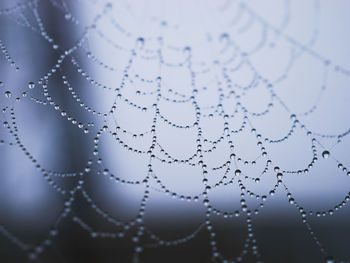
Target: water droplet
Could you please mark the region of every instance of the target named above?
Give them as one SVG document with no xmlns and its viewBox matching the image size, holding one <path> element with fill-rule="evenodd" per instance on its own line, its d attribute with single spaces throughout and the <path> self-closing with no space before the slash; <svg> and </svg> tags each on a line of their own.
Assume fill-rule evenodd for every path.
<svg viewBox="0 0 350 263">
<path fill-rule="evenodd" d="M 224 33 L 220 35 L 219 40 L 221 42 L 225 41 L 225 42 L 229 40 L 229 35 L 226 33 Z"/>
<path fill-rule="evenodd" d="M 49 234 L 52 236 L 56 236 L 58 233 L 58 231 L 54 229 L 50 230 Z"/>
<path fill-rule="evenodd" d="M 30 253 L 28 254 L 29 260 L 34 261 L 37 257 L 37 255 L 36 254 L 32 252 L 33 253 Z"/>
<path fill-rule="evenodd" d="M 138 48 L 143 48 L 145 40 L 143 39 L 145 38 L 140 37 L 136 40 L 136 44 Z"/>
<path fill-rule="evenodd" d="M 191 52 L 191 47 L 187 46 L 183 49 L 183 53 L 187 56 L 189 56 Z"/>
<path fill-rule="evenodd" d="M 110 10 L 111 9 L 113 8 L 113 4 L 111 2 L 107 2 L 109 3 L 106 3 L 106 9 Z"/>
<path fill-rule="evenodd" d="M 330 153 L 330 152 L 326 150 L 322 152 L 322 157 L 326 159 L 329 157 Z"/>
<path fill-rule="evenodd" d="M 335 263 L 334 258 L 330 256 L 328 256 L 327 258 L 326 256 L 325 263 Z"/>
<path fill-rule="evenodd" d="M 235 175 L 238 176 L 241 174 L 241 170 L 237 169 L 235 171 Z"/>
<path fill-rule="evenodd" d="M 4 84 L 1 80 L 0 83 L 0 87 L 4 86 Z"/>
<path fill-rule="evenodd" d="M 34 89 L 35 85 L 35 83 L 33 82 L 29 82 L 28 85 L 29 89 Z"/>
<path fill-rule="evenodd" d="M 10 91 L 5 91 L 4 94 L 6 98 L 11 98 L 12 94 Z"/>
<path fill-rule="evenodd" d="M 72 16 L 70 13 L 66 13 L 68 14 L 65 14 L 65 18 L 66 20 L 70 20 Z"/>
<path fill-rule="evenodd" d="M 57 44 L 54 44 L 53 47 L 53 49 L 57 50 L 59 47 Z"/>
<path fill-rule="evenodd" d="M 277 175 L 277 179 L 281 180 L 283 178 L 283 174 L 282 173 L 278 173 Z"/>
</svg>

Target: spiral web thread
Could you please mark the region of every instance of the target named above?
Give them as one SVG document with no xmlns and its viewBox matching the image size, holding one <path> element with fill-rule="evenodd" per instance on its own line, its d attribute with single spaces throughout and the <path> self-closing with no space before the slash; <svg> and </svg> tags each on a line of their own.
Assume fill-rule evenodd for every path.
<svg viewBox="0 0 350 263">
<path fill-rule="evenodd" d="M 276 28 L 244 2 L 230 1 L 217 4 L 217 10 L 213 11 L 230 18 L 229 24 L 214 36 L 207 36 L 208 51 L 215 47 L 219 57 L 214 60 L 198 61 L 194 55 L 197 46 L 172 46 L 162 34 L 146 37 L 136 35 L 113 14 L 116 7 L 130 13 L 128 5 L 121 3 L 105 3 L 101 1 L 77 1 L 81 5 L 88 5 L 95 14 L 91 24 L 85 24 L 74 16 L 65 0 L 50 0 L 50 4 L 59 11 L 64 19 L 74 26 L 85 29 L 78 40 L 68 49 L 62 49 L 46 31 L 39 9 L 42 2 L 34 0 L 17 3 L 11 8 L 0 10 L 0 15 L 37 34 L 50 44 L 52 50 L 60 55 L 55 65 L 41 79 L 28 83 L 28 90 L 22 93 L 22 98 L 13 98 L 11 90 L 2 91 L 7 99 L 17 101 L 3 108 L 4 124 L 12 140 L 1 140 L 1 143 L 20 148 L 39 170 L 53 189 L 61 194 L 65 201 L 65 207 L 47 235 L 39 245 L 26 244 L 1 225 L 0 232 L 21 249 L 33 260 L 37 259 L 58 233 L 58 227 L 63 218 L 70 218 L 94 238 L 110 238 L 114 239 L 131 238 L 134 243 L 134 260 L 138 260 L 140 254 L 149 247 L 174 246 L 189 242 L 201 231 L 209 231 L 211 254 L 213 262 L 242 262 L 249 252 L 256 256 L 257 263 L 261 261 L 261 253 L 254 232 L 252 218 L 259 213 L 278 188 L 284 189 L 290 204 L 294 205 L 313 240 L 328 262 L 334 262 L 309 223 L 308 217 L 331 216 L 345 206 L 349 198 L 349 193 L 333 207 L 320 211 L 312 211 L 302 207 L 284 181 L 284 176 L 296 176 L 311 171 L 320 158 L 327 158 L 349 177 L 350 171 L 323 146 L 321 139 L 336 139 L 335 147 L 349 134 L 350 129 L 340 134 L 323 134 L 309 129 L 301 120 L 303 116 L 311 116 L 318 109 L 318 105 L 327 86 L 327 74 L 332 71 L 349 78 L 350 72 L 311 49 L 318 37 L 318 25 L 316 21 L 313 33 L 308 44 L 302 44 L 283 32 L 290 21 L 289 1 L 284 2 L 286 12 L 282 25 Z M 75 125 L 86 135 L 97 129 L 91 156 L 84 170 L 71 173 L 63 173 L 45 169 L 26 148 L 21 141 L 16 120 L 15 108 L 24 99 L 57 110 L 57 117 L 67 119 L 67 125 Z M 149 229 L 144 223 L 147 201 L 153 190 L 163 193 L 182 201 L 202 202 L 206 210 L 202 223 L 191 234 L 175 240 L 164 240 Z M 319 95 L 309 110 L 301 113 L 293 113 L 274 89 L 287 78 L 296 61 L 306 54 L 324 67 L 323 83 L 319 89 Z M 88 176 L 107 176 L 116 184 L 143 185 L 144 191 L 137 216 L 129 221 L 121 221 L 100 208 L 84 187 L 84 178 Z M 129 180 L 121 174 L 112 174 L 98 152 L 101 136 L 112 136 L 116 142 L 130 152 L 148 160 L 147 172 L 141 180 Z M 299 129 L 308 136 L 312 150 L 311 160 L 306 167 L 290 170 L 279 167 L 269 155 L 269 146 L 287 141 Z M 248 233 L 240 255 L 232 259 L 227 258 L 220 251 L 212 218 L 213 214 L 226 218 L 245 217 Z M 169 165 L 185 165 L 199 168 L 202 179 L 202 192 L 190 196 L 173 191 L 171 186 L 164 183 L 153 169 L 154 161 Z M 277 79 L 271 80 L 260 74 L 250 58 L 270 45 L 272 49 L 280 38 L 289 44 L 290 59 L 283 73 Z M 71 63 L 77 73 L 84 77 L 93 89 L 110 91 L 114 99 L 107 112 L 101 112 L 85 104 L 75 91 L 62 64 Z M 196 134 L 196 147 L 188 158 L 180 159 L 172 155 L 157 139 L 159 122 L 176 129 L 194 130 Z M 85 123 L 75 119 L 57 103 L 50 94 L 50 79 L 54 76 L 59 76 L 72 97 L 89 114 L 101 120 L 102 125 L 93 121 Z M 275 139 L 264 136 L 264 132 L 255 128 L 253 119 L 268 115 L 276 104 L 282 107 L 290 117 L 291 127 L 284 137 Z M 140 112 L 151 112 L 153 119 L 148 130 L 141 133 L 135 133 L 118 124 L 118 106 L 123 103 Z M 79 191 L 94 211 L 117 228 L 116 232 L 102 232 L 90 225 L 74 213 L 72 205 Z M 209 191 L 228 185 L 238 186 L 241 192 L 241 209 L 234 211 L 224 211 L 217 208 L 211 202 Z M 85 55 L 85 60 L 113 74 L 120 74 L 121 78 L 119 85 L 105 86 L 88 74 L 75 55 L 79 50 Z M 129 57 L 123 68 L 116 68 L 102 61 L 89 45 L 92 38 L 98 39 L 108 49 L 124 53 Z M 193 106 L 193 122 L 189 124 L 177 123 L 163 114 L 161 105 L 164 101 L 172 104 Z M 184 70 L 190 79 L 184 92 L 165 88 L 161 68 Z M 245 160 L 235 149 L 236 136 L 243 133 L 252 134 L 256 141 L 256 146 L 260 153 L 255 159 Z M 265 90 L 270 96 L 262 112 L 252 112 L 241 100 L 253 89 Z M 249 31 L 253 25 L 261 26 L 261 34 L 256 46 L 248 50 L 236 43 L 235 36 Z M 201 124 L 204 119 L 223 119 L 222 135 L 214 140 L 206 138 Z M 245 185 L 250 180 L 259 185 L 264 177 L 274 175 L 275 183 L 266 194 L 256 194 Z M 211 168 L 206 162 L 207 156 L 216 151 L 219 145 L 226 145 L 230 152 L 225 156 L 221 156 L 222 164 Z M 152 77 L 134 68 L 138 61 L 156 61 L 158 74 Z M 104 31 L 101 21 L 106 22 L 122 35 L 133 46 L 124 46 Z M 247 86 L 243 86 L 233 80 L 243 67 L 249 68 L 252 76 Z M 147 150 L 125 143 L 122 136 L 134 139 L 152 138 Z M 0 48 L 7 61 L 19 72 L 24 70 L 15 62 L 7 48 L 4 40 L 0 40 Z M 159 18 L 151 17 L 150 22 L 165 28 L 171 33 L 183 25 L 173 25 Z M 67 189 L 55 182 L 56 177 L 68 178 L 77 177 L 74 189 Z M 211 105 L 204 105 L 199 98 L 209 90 L 217 94 Z M 245 167 L 252 166 L 262 162 L 265 168 L 259 173 L 252 175 L 245 173 Z M 201 76 L 208 76 L 212 84 L 204 87 L 196 83 Z M 168 61 L 164 55 L 168 50 L 177 54 L 178 62 Z M 213 171 L 221 172 L 221 178 L 213 183 L 210 177 Z M 259 203 L 254 207 L 247 204 L 246 198 L 255 198 Z M 315 0 L 314 14 L 317 19 L 320 4 Z M 246 14 L 251 18 L 243 26 L 239 23 Z M 136 229 L 136 235 L 129 236 L 130 229 Z M 144 84 L 148 87 L 143 90 L 135 88 Z M 38 90 L 41 94 L 41 98 L 31 93 Z M 142 242 L 146 235 L 152 242 Z M 237 128 L 231 128 L 230 122 L 236 124 Z M 228 105 L 235 110 L 228 110 Z M 143 101 L 152 103 L 145 105 Z"/>
</svg>

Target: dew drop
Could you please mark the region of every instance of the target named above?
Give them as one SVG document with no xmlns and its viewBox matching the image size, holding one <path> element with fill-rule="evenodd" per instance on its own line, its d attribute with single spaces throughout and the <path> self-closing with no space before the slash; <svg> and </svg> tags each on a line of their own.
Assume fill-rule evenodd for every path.
<svg viewBox="0 0 350 263">
<path fill-rule="evenodd" d="M 58 233 L 58 231 L 54 229 L 50 230 L 49 234 L 52 236 L 56 236 Z"/>
<path fill-rule="evenodd" d="M 34 89 L 35 85 L 35 83 L 33 82 L 29 82 L 28 85 L 29 89 Z"/>
<path fill-rule="evenodd" d="M 6 98 L 11 98 L 12 94 L 10 91 L 5 91 L 4 94 Z"/>
<path fill-rule="evenodd" d="M 37 257 L 35 253 L 30 253 L 28 254 L 29 260 L 34 261 Z"/>
<path fill-rule="evenodd" d="M 72 16 L 70 13 L 66 13 L 65 15 L 65 19 L 68 20 L 70 20 Z"/>
<path fill-rule="evenodd" d="M 189 55 L 191 51 L 191 47 L 187 46 L 183 49 L 184 54 Z"/>
<path fill-rule="evenodd" d="M 238 176 L 241 174 L 241 170 L 237 169 L 235 171 L 235 175 Z"/>
<path fill-rule="evenodd" d="M 143 39 L 145 38 L 140 37 L 136 40 L 136 44 L 138 48 L 143 48 L 145 40 Z"/>
<path fill-rule="evenodd" d="M 326 150 L 322 152 L 322 157 L 326 159 L 329 157 L 330 153 L 330 152 Z"/>
<path fill-rule="evenodd" d="M 330 256 L 328 256 L 327 258 L 326 256 L 325 263 L 335 263 L 334 258 Z"/>
<path fill-rule="evenodd" d="M 106 9 L 107 9 L 109 10 L 113 8 L 113 4 L 110 2 L 109 1 L 106 5 Z"/>
<path fill-rule="evenodd" d="M 219 40 L 221 42 L 225 41 L 225 42 L 229 40 L 229 35 L 226 33 L 224 33 L 220 35 Z"/>
<path fill-rule="evenodd" d="M 204 205 L 207 206 L 209 205 L 209 200 L 208 199 L 204 199 L 203 202 Z"/>
</svg>

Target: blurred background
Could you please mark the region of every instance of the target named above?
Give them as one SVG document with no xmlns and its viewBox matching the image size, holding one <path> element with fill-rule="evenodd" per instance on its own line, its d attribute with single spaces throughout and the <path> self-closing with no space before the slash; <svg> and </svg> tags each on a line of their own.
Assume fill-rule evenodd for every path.
<svg viewBox="0 0 350 263">
<path fill-rule="evenodd" d="M 350 188 L 349 132 L 350 66 L 349 2 L 344 0 L 328 1 L 324 0 L 172 1 L 35 0 L 21 1 L 2 0 L 0 4 L 0 102 L 1 110 L 0 151 L 0 262 L 226 262 L 312 262 L 349 262 L 350 212 L 347 206 Z M 164 246 L 155 236 L 163 240 L 180 240 Z M 148 153 L 155 135 L 157 140 L 152 153 Z M 202 202 L 209 199 L 209 206 Z"/>
</svg>

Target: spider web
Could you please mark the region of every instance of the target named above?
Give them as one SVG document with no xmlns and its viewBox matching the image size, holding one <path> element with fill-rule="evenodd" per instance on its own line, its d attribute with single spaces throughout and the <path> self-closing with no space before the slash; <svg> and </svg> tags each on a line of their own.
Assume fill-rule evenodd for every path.
<svg viewBox="0 0 350 263">
<path fill-rule="evenodd" d="M 344 163 L 346 158 L 347 150 L 343 148 L 350 130 L 346 121 L 332 115 L 332 110 L 340 108 L 347 114 L 339 99 L 347 100 L 348 90 L 331 91 L 329 86 L 350 76 L 349 70 L 333 62 L 313 48 L 319 37 L 320 2 L 311 2 L 312 20 L 307 41 L 303 42 L 291 37 L 287 30 L 293 16 L 290 0 L 281 2 L 281 22 L 277 27 L 258 12 L 260 6 L 239 1 L 224 1 L 199 3 L 190 1 L 166 3 L 159 1 L 141 3 L 51 0 L 46 2 L 35 0 L 20 2 L 0 11 L 1 18 L 17 25 L 47 43 L 46 48 L 54 54 L 54 64 L 45 66 L 45 74 L 29 81 L 24 89 L 15 87 L 0 79 L 0 85 L 4 95 L 1 101 L 4 128 L 2 144 L 19 149 L 18 155 L 23 155 L 30 160 L 47 182 L 64 200 L 64 207 L 39 245 L 25 242 L 4 225 L 0 225 L 0 232 L 27 254 L 30 260 L 36 261 L 60 234 L 58 227 L 69 219 L 95 239 L 127 239 L 133 242 L 132 261 L 139 262 L 145 250 L 184 245 L 196 238 L 200 232 L 207 231 L 210 250 L 210 260 L 214 262 L 246 262 L 247 255 L 253 255 L 256 262 L 262 262 L 264 251 L 260 250 L 253 222 L 264 210 L 266 204 L 282 191 L 287 197 L 287 202 L 295 207 L 305 228 L 326 262 L 335 262 L 310 222 L 310 217 L 325 218 L 341 212 L 350 199 L 348 190 L 334 203 L 325 202 L 315 209 L 308 207 L 297 180 L 313 184 L 319 178 L 312 173 L 321 173 L 324 166 L 337 168 L 340 173 L 329 180 L 336 192 L 340 183 L 345 186 L 350 172 Z M 31 104 L 40 105 L 41 111 L 52 110 L 65 126 L 74 126 L 75 134 L 86 137 L 87 151 L 73 153 L 83 169 L 67 172 L 71 167 L 55 170 L 48 164 L 41 162 L 21 138 L 21 120 L 17 115 L 17 108 Z M 201 208 L 201 223 L 189 234 L 171 241 L 155 233 L 145 220 L 152 195 L 169 196 L 184 205 L 198 203 Z M 140 195 L 136 216 L 125 220 L 99 205 L 85 182 L 97 177 L 109 178 L 108 184 L 136 187 L 136 196 Z M 217 216 L 233 224 L 236 218 L 243 218 L 247 231 L 241 251 L 236 257 L 229 257 L 221 251 L 215 223 Z M 50 35 L 47 24 L 50 18 L 43 14 L 43 5 L 54 9 L 62 23 L 74 31 L 75 39 L 56 39 Z M 101 230 L 79 214 L 74 204 L 78 195 L 105 221 L 113 227 L 110 231 Z M 12 68 L 13 76 L 29 71 L 16 58 L 16 49 L 8 45 L 4 36 L 0 36 L 0 46 L 3 57 Z M 238 206 L 226 205 L 229 197 L 237 202 Z M 73 103 L 66 103 L 62 96 L 63 92 Z"/>
</svg>

